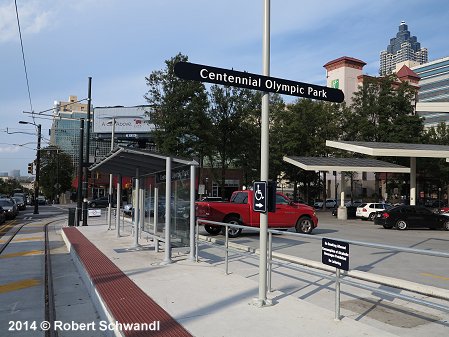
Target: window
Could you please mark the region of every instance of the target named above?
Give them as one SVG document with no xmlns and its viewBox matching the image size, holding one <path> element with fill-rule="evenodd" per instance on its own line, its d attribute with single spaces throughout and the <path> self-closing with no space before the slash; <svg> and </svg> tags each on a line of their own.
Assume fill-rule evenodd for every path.
<svg viewBox="0 0 449 337">
<path fill-rule="evenodd" d="M 276 204 L 278 204 L 289 205 L 289 201 L 284 197 L 281 195 L 276 195 Z"/>
<path fill-rule="evenodd" d="M 246 204 L 248 200 L 248 197 L 246 192 L 239 192 L 234 195 L 234 196 L 231 200 L 232 203 L 242 204 Z"/>
</svg>

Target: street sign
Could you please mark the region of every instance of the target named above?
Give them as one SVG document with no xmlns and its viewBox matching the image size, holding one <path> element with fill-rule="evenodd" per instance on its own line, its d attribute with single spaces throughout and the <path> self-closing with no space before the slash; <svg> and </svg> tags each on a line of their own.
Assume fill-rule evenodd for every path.
<svg viewBox="0 0 449 337">
<path fill-rule="evenodd" d="M 334 240 L 326 238 L 322 238 L 322 263 L 327 265 L 348 271 L 349 269 L 349 244 L 345 242 L 341 241 Z"/>
<path fill-rule="evenodd" d="M 194 80 L 202 82 L 232 86 L 287 95 L 340 103 L 344 100 L 344 93 L 339 89 L 288 80 L 245 72 L 231 70 L 186 62 L 178 62 L 175 66 L 175 74 L 180 78 L 187 80 Z"/>
<path fill-rule="evenodd" d="M 257 212 L 266 213 L 267 211 L 267 182 L 263 181 L 256 181 L 258 182 L 254 182 L 253 188 L 254 194 L 253 209 Z"/>
</svg>

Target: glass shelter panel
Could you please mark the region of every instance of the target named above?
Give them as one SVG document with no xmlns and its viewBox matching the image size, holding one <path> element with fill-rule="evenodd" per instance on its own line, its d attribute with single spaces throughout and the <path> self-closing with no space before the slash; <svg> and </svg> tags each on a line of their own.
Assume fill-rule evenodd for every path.
<svg viewBox="0 0 449 337">
<path fill-rule="evenodd" d="M 190 229 L 190 166 L 185 166 L 172 170 L 171 193 L 171 197 L 169 203 L 171 217 L 170 222 L 171 244 L 175 247 L 184 247 L 189 246 Z M 145 198 L 145 210 L 144 231 L 161 237 L 165 237 L 165 210 L 167 206 L 165 190 L 166 188 L 166 175 L 164 171 L 154 176 L 145 177 Z M 157 210 L 155 213 L 155 205 L 154 201 L 157 194 Z M 155 216 L 157 216 L 155 229 Z"/>
</svg>

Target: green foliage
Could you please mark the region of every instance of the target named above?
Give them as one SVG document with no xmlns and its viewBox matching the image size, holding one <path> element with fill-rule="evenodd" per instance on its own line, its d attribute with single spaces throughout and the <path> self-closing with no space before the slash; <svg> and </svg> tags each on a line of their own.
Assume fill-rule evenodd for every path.
<svg viewBox="0 0 449 337">
<path fill-rule="evenodd" d="M 47 198 L 54 199 L 59 194 L 70 189 L 73 175 L 73 169 L 71 157 L 56 146 L 50 146 L 41 149 L 40 158 L 41 165 L 40 166 L 40 189 Z M 57 184 L 60 184 L 59 188 Z"/>
<path fill-rule="evenodd" d="M 156 127 L 154 135 L 157 146 L 162 153 L 187 157 L 196 156 L 202 157 L 207 150 L 206 144 L 210 139 L 211 124 L 208 118 L 206 118 L 206 112 L 208 107 L 207 94 L 204 86 L 201 82 L 181 80 L 174 73 L 174 67 L 177 62 L 189 60 L 186 55 L 178 54 L 173 58 L 165 62 L 166 66 L 164 70 L 153 71 L 146 79 L 149 89 L 145 96 L 151 108 L 150 115 L 152 120 Z"/>
<path fill-rule="evenodd" d="M 14 189 L 22 189 L 20 182 L 14 179 L 5 179 L 7 180 L 0 179 L 0 194 L 11 196 L 13 193 Z"/>
</svg>

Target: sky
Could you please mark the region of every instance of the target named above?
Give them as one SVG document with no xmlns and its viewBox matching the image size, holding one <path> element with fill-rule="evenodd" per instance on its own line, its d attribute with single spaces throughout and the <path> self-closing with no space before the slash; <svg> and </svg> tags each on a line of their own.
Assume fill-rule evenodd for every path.
<svg viewBox="0 0 449 337">
<path fill-rule="evenodd" d="M 27 164 L 35 159 L 37 138 L 35 126 L 19 124 L 20 120 L 42 124 L 42 147 L 48 146 L 50 120 L 32 119 L 29 111 L 39 112 L 52 108 L 54 101 L 67 101 L 70 94 L 82 99 L 87 97 L 88 77 L 92 77 L 92 103 L 94 107 L 119 105 L 132 106 L 146 104 L 144 96 L 147 91 L 145 79 L 151 72 L 164 69 L 166 61 L 180 52 L 188 57 L 190 62 L 254 73 L 262 73 L 263 0 L 79 0 L 17 0 L 31 99 L 29 99 L 17 23 L 14 0 L 0 0 L 0 172 L 9 172 L 17 168 L 23 177 L 27 175 Z M 380 51 L 385 50 L 391 38 L 395 36 L 402 19 L 406 22 L 410 31 L 429 52 L 429 60 L 449 56 L 448 32 L 449 28 L 449 2 L 445 0 L 379 0 L 373 1 L 351 0 L 272 0 L 270 22 L 270 76 L 319 85 L 326 85 L 324 63 L 343 56 L 354 57 L 367 63 L 363 73 L 374 76 L 378 74 Z M 284 96 L 285 101 L 291 101 L 290 97 Z"/>
</svg>

